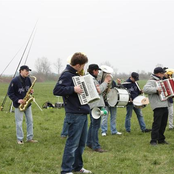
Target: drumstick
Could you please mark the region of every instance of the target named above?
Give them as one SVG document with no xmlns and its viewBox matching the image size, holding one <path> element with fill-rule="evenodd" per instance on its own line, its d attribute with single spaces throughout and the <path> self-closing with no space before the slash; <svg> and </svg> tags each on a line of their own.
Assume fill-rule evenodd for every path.
<svg viewBox="0 0 174 174">
<path fill-rule="evenodd" d="M 142 90 L 140 88 L 139 84 L 136 82 L 135 83 L 136 85 L 140 92 L 141 90 L 143 95 L 144 97 L 144 94 Z"/>
</svg>

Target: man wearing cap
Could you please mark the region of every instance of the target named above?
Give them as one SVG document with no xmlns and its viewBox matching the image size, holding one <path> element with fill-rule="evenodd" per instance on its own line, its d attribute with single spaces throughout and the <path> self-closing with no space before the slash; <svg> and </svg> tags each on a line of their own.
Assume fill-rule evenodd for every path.
<svg viewBox="0 0 174 174">
<path fill-rule="evenodd" d="M 21 112 L 19 109 L 19 105 L 21 104 L 25 104 L 25 100 L 23 100 L 32 83 L 31 82 L 30 78 L 28 77 L 29 75 L 29 71 L 31 71 L 28 66 L 24 65 L 22 67 L 21 65 L 19 72 L 19 76 L 17 76 L 14 78 L 12 80 L 9 86 L 8 90 L 8 94 L 9 98 L 13 101 L 13 105 L 15 108 L 15 115 L 16 127 L 17 143 L 20 144 L 24 144 L 23 140 L 24 136 L 22 127 L 23 117 L 23 113 L 25 114 L 27 127 L 27 142 L 36 143 L 37 141 L 38 140 L 33 140 L 33 120 L 32 116 L 31 103 L 28 107 L 24 112 Z M 34 92 L 32 88 L 31 93 L 33 93 Z"/>
<path fill-rule="evenodd" d="M 97 87 L 100 96 L 100 100 L 94 101 L 96 102 L 89 103 L 90 108 L 91 110 L 95 107 L 99 108 L 100 109 L 106 106 L 105 105 L 105 104 L 102 93 L 106 90 L 107 87 L 111 80 L 111 76 L 109 74 L 107 75 L 106 76 L 103 83 L 101 84 L 100 85 L 97 79 L 97 75 L 98 77 L 99 70 L 101 70 L 97 64 L 90 64 L 88 68 L 88 72 L 94 77 L 94 82 Z M 97 152 L 102 153 L 106 151 L 102 149 L 99 143 L 98 134 L 99 128 L 100 130 L 101 117 L 95 120 L 90 112 L 90 120 L 91 120 L 89 129 L 88 131 L 87 146 Z"/>
<path fill-rule="evenodd" d="M 130 100 L 127 106 L 126 107 L 127 112 L 125 120 L 125 127 L 127 132 L 131 132 L 131 123 L 132 111 L 134 110 L 135 114 L 136 113 L 139 124 L 142 132 L 147 133 L 145 132 L 149 132 L 152 130 L 150 129 L 146 129 L 146 127 L 142 113 L 142 110 L 139 108 L 134 107 L 133 102 L 134 98 L 135 98 L 142 93 L 142 92 L 137 85 L 136 81 L 140 80 L 139 79 L 139 74 L 135 72 L 132 72 L 130 77 L 126 80 L 127 83 L 123 85 L 128 90 L 130 94 Z"/>
<path fill-rule="evenodd" d="M 151 145 L 164 144 L 169 144 L 165 141 L 165 137 L 164 134 L 167 123 L 168 117 L 168 102 L 167 100 L 163 101 L 161 101 L 160 96 L 159 94 L 162 92 L 160 87 L 157 87 L 156 81 L 162 80 L 164 77 L 165 70 L 161 67 L 157 67 L 154 69 L 154 73 L 152 74 L 150 79 L 146 84 L 143 89 L 144 93 L 148 94 L 150 104 L 153 111 L 153 122 L 152 126 L 151 139 L 150 143 Z"/>
</svg>

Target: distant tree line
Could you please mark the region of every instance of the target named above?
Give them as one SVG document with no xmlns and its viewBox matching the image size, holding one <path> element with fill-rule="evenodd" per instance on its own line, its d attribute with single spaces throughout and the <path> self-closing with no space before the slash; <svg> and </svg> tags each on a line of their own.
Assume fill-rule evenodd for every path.
<svg viewBox="0 0 174 174">
<path fill-rule="evenodd" d="M 57 81 L 60 75 L 64 68 L 62 65 L 62 61 L 59 57 L 57 60 L 53 65 L 54 69 L 56 73 L 53 72 L 52 65 L 49 60 L 45 57 L 40 57 L 42 58 L 38 58 L 35 63 L 35 68 L 36 70 L 31 72 L 31 75 L 33 75 L 37 77 L 37 81 L 39 82 L 50 81 Z M 130 77 L 130 74 L 124 73 L 117 73 L 117 69 L 114 67 L 108 62 L 105 62 L 101 64 L 104 65 L 106 65 L 111 67 L 112 69 L 113 67 L 114 73 L 111 75 L 113 75 L 113 79 L 115 80 L 118 78 L 124 81 L 125 80 L 129 77 Z M 140 76 L 140 80 L 145 80 L 149 79 L 151 72 L 140 71 L 138 72 Z M 12 78 L 12 76 L 1 76 L 0 78 L 0 82 L 10 82 Z"/>
</svg>

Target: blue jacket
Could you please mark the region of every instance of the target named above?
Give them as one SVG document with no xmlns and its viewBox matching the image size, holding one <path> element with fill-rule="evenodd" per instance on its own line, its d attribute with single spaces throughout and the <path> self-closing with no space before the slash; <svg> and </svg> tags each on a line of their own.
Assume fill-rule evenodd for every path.
<svg viewBox="0 0 174 174">
<path fill-rule="evenodd" d="M 123 85 L 126 89 L 127 87 L 127 91 L 128 90 L 130 94 L 130 98 L 132 98 L 132 100 L 137 97 L 137 96 L 141 94 L 141 92 L 138 88 L 135 82 L 131 81 L 130 77 L 129 79 L 126 80 L 126 82 L 131 82 L 129 84 L 125 84 Z"/>
<path fill-rule="evenodd" d="M 78 97 L 77 93 L 74 92 L 74 84 L 72 78 L 74 76 L 78 76 L 77 72 L 74 68 L 69 65 L 68 64 L 65 70 L 64 70 L 59 79 L 56 85 L 53 90 L 53 94 L 59 96 L 63 96 L 64 106 L 65 104 L 65 109 L 66 113 L 81 114 L 89 114 L 90 110 L 89 106 L 88 104 L 84 105 L 81 105 Z"/>
<path fill-rule="evenodd" d="M 31 81 L 29 77 L 23 78 L 22 76 L 18 76 L 14 78 L 13 78 L 8 88 L 8 94 L 9 98 L 13 101 L 13 106 L 16 108 L 18 108 L 20 104 L 18 102 L 19 99 L 23 99 L 25 96 L 27 92 L 31 85 Z"/>
</svg>

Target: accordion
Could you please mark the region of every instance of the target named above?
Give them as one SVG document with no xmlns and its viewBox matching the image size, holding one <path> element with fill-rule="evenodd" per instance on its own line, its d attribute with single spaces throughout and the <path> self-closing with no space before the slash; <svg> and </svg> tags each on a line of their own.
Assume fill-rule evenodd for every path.
<svg viewBox="0 0 174 174">
<path fill-rule="evenodd" d="M 174 95 L 174 78 L 170 78 L 172 79 L 159 80 L 161 81 L 156 81 L 157 87 L 160 87 L 162 91 L 160 95 L 160 97 L 161 101 L 165 101 L 166 100 L 170 97 L 173 97 Z"/>
<path fill-rule="evenodd" d="M 81 105 L 84 105 L 100 99 L 100 97 L 97 91 L 96 87 L 94 83 L 93 77 L 89 74 L 88 75 L 80 76 L 76 76 L 72 77 L 73 82 L 75 86 L 81 85 L 80 86 L 83 91 L 81 94 L 78 94 L 79 102 L 80 100 Z"/>
</svg>

